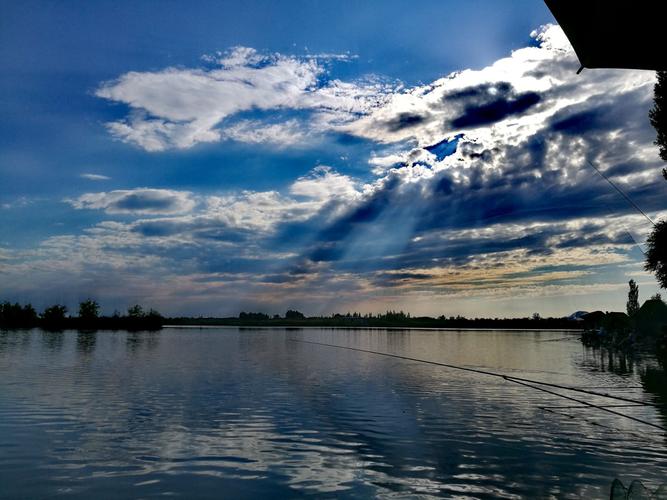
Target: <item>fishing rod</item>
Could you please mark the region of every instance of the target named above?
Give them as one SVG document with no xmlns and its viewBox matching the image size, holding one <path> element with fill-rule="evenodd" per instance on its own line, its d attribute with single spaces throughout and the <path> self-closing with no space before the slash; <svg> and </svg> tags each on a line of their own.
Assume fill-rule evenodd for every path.
<svg viewBox="0 0 667 500">
<path fill-rule="evenodd" d="M 667 432 L 667 428 L 635 417 L 611 410 L 605 407 L 570 397 L 544 388 L 548 387 L 571 391 L 629 403 L 637 405 L 655 407 L 651 403 L 609 394 L 601 393 L 580 388 L 567 386 L 541 381 L 497 373 L 486 370 L 415 358 L 407 356 L 340 345 L 301 340 L 291 338 L 287 340 L 292 342 L 315 345 L 372 354 L 437 366 L 499 378 L 550 394 L 619 416 L 662 430 Z"/>
</svg>

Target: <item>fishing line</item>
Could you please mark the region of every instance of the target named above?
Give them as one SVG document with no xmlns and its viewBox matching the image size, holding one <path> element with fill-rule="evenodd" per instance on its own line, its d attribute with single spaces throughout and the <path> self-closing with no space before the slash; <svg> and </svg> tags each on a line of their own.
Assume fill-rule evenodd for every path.
<svg viewBox="0 0 667 500">
<path fill-rule="evenodd" d="M 568 405 L 570 406 L 558 405 L 546 405 L 542 406 L 539 406 L 539 408 L 544 410 L 557 409 L 582 409 L 585 407 L 580 406 L 576 406 Z M 614 405 L 605 405 L 606 408 L 636 408 L 641 407 L 644 405 L 630 404 L 616 404 Z"/>
<path fill-rule="evenodd" d="M 630 197 L 613 182 L 589 160 L 586 162 L 621 195 L 638 211 L 654 226 L 656 226 L 655 222 L 634 202 Z"/>
<path fill-rule="evenodd" d="M 602 428 L 608 429 L 615 432 L 620 432 L 626 435 L 631 436 L 636 440 L 644 442 L 653 445 L 655 444 L 655 439 L 649 439 L 649 434 L 646 433 L 642 434 L 638 434 L 637 432 L 626 429 L 619 429 L 610 425 L 603 424 L 599 421 L 588 418 L 584 415 L 574 415 L 569 413 L 561 412 L 553 410 L 548 407 L 538 407 L 542 410 L 562 417 L 570 418 L 579 422 L 584 421 L 591 425 Z M 586 408 L 580 406 L 576 408 Z"/>
<path fill-rule="evenodd" d="M 651 422 L 618 412 L 607 407 L 598 405 L 591 403 L 565 395 L 557 393 L 548 389 L 529 384 L 509 377 L 503 377 L 510 381 L 520 385 L 540 391 L 566 399 L 592 408 L 607 412 L 614 415 L 626 418 L 639 423 L 659 429 L 663 431 L 667 431 L 667 428 Z"/>
<path fill-rule="evenodd" d="M 632 205 L 643 215 L 648 218 L 649 222 L 653 223 L 653 221 L 630 199 L 628 195 L 624 193 L 607 177 L 588 160 L 586 161 L 593 167 L 596 172 L 606 180 L 619 192 L 623 195 L 626 200 L 629 200 Z M 644 250 L 639 242 L 630 231 L 629 231 L 625 222 L 621 222 L 622 229 L 628 236 L 639 250 L 646 256 L 646 251 Z M 609 204 L 601 200 L 610 215 L 613 216 L 614 212 Z"/>
<path fill-rule="evenodd" d="M 662 430 L 667 431 L 665 427 L 608 409 L 602 406 L 580 400 L 540 387 L 531 384 L 571 391 L 624 402 L 631 403 L 642 406 L 648 406 L 655 408 L 653 404 L 629 398 L 602 393 L 597 392 L 575 387 L 567 386 L 502 374 L 490 371 L 439 362 L 420 359 L 396 354 L 338 345 L 295 339 L 286 339 L 292 342 L 308 344 L 366 353 L 427 364 L 499 378 L 541 391 L 591 407 L 639 422 Z"/>
</svg>

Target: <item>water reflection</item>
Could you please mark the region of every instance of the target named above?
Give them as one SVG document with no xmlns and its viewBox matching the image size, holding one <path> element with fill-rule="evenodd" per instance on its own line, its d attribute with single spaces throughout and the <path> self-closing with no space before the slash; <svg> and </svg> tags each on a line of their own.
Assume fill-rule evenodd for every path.
<svg viewBox="0 0 667 500">
<path fill-rule="evenodd" d="M 4 330 L 0 329 L 0 352 L 4 351 L 8 351 L 10 352 L 16 350 L 25 351 L 30 347 L 32 336 L 30 330 Z"/>
<path fill-rule="evenodd" d="M 642 362 L 642 357 L 640 353 L 631 353 L 610 349 L 604 348 L 583 347 L 584 355 L 581 366 L 590 371 L 606 372 L 624 377 L 635 375 L 637 374 L 637 362 Z"/>
<path fill-rule="evenodd" d="M 631 397 L 652 397 L 664 381 L 638 361 L 582 351 L 577 339 L 554 342 L 562 333 L 457 332 L 311 329 L 227 329 L 187 330 L 167 329 L 161 332 L 66 332 L 54 337 L 38 331 L 28 334 L 27 348 L 18 349 L 25 341 L 20 332 L 0 333 L 0 480 L 9 497 L 39 498 L 65 491 L 73 498 L 88 498 L 113 492 L 118 497 L 144 497 L 171 494 L 192 498 L 243 497 L 293 497 L 308 493 L 324 497 L 412 497 L 418 495 L 485 497 L 557 498 L 606 497 L 612 478 L 640 479 L 652 487 L 667 473 L 664 437 L 644 436 L 641 445 L 627 432 L 628 424 L 612 417 L 594 417 L 619 432 L 578 419 L 540 410 L 554 398 L 505 382 L 402 360 L 291 342 L 290 338 L 327 342 L 537 377 L 559 383 L 593 386 L 623 386 Z"/>
<path fill-rule="evenodd" d="M 42 330 L 40 332 L 41 342 L 44 348 L 50 351 L 56 352 L 62 350 L 64 344 L 65 336 L 64 332 L 60 331 L 52 331 Z"/>
<path fill-rule="evenodd" d="M 126 347 L 129 352 L 136 353 L 146 350 L 153 350 L 157 348 L 159 344 L 159 339 L 160 331 L 133 331 L 131 332 L 127 332 L 126 337 Z"/>
<path fill-rule="evenodd" d="M 77 351 L 81 354 L 88 355 L 92 354 L 95 349 L 96 344 L 97 340 L 97 331 L 77 331 L 76 343 Z"/>
<path fill-rule="evenodd" d="M 657 365 L 659 366 L 647 366 L 642 372 L 640 377 L 643 388 L 646 392 L 654 396 L 654 403 L 660 411 L 662 415 L 662 420 L 663 424 L 667 424 L 667 373 L 664 367 Z"/>
</svg>

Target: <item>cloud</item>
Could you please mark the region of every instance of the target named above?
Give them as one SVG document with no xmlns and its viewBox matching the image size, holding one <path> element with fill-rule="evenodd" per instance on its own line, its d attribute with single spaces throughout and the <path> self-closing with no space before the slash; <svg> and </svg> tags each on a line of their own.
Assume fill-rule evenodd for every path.
<svg viewBox="0 0 667 500">
<path fill-rule="evenodd" d="M 286 195 L 275 191 L 245 191 L 223 195 L 210 195 L 202 197 L 199 209 L 191 213 L 174 217 L 164 217 L 138 220 L 130 225 L 131 230 L 147 236 L 165 236 L 178 235 L 196 240 L 247 241 L 255 237 L 260 237 L 276 232 L 283 224 L 303 224 L 317 216 L 321 217 L 322 221 L 332 221 L 347 207 L 360 198 L 361 194 L 356 184 L 350 177 L 340 174 L 329 167 L 320 166 L 315 168 L 308 174 L 299 178 L 289 186 Z"/>
<path fill-rule="evenodd" d="M 109 180 L 112 178 L 105 175 L 90 173 L 81 173 L 80 177 L 88 180 L 97 181 L 102 181 Z"/>
<path fill-rule="evenodd" d="M 196 203 L 190 192 L 178 191 L 163 189 L 137 188 L 130 190 L 116 190 L 108 192 L 88 193 L 77 198 L 64 200 L 77 209 L 94 209 L 103 210 L 109 214 L 172 214 L 192 211 Z"/>
<path fill-rule="evenodd" d="M 491 148 L 496 145 L 515 144 L 543 128 L 543 123 L 565 108 L 576 105 L 591 107 L 589 99 L 606 97 L 614 101 L 621 94 L 628 94 L 652 87 L 654 75 L 648 72 L 613 70 L 600 70 L 576 75 L 577 59 L 560 27 L 549 25 L 533 32 L 534 46 L 522 48 L 484 68 L 477 70 L 468 69 L 453 73 L 430 84 L 410 88 L 391 94 L 382 104 L 369 109 L 365 115 L 343 127 L 349 133 L 384 143 L 414 141 L 420 147 L 436 143 L 464 132 L 468 140 L 486 144 Z"/>
<path fill-rule="evenodd" d="M 302 196 L 325 203 L 335 199 L 342 199 L 348 202 L 353 201 L 358 198 L 360 194 L 357 187 L 357 183 L 353 179 L 348 176 L 337 173 L 331 167 L 323 166 L 319 166 L 312 171 L 309 175 L 298 178 L 289 188 L 289 192 L 293 195 L 298 196 Z"/>
<path fill-rule="evenodd" d="M 261 55 L 252 48 L 237 47 L 221 57 L 207 59 L 214 67 L 188 69 L 170 68 L 154 72 L 129 72 L 115 80 L 102 84 L 95 92 L 98 97 L 129 106 L 131 111 L 126 118 L 106 124 L 109 131 L 120 140 L 138 145 L 148 151 L 160 151 L 171 148 L 187 149 L 199 143 L 219 141 L 223 138 L 239 139 L 249 142 L 263 142 L 269 137 L 268 130 L 251 132 L 249 122 L 226 124 L 225 120 L 243 111 L 292 109 L 316 111 L 319 127 L 328 128 L 334 124 L 348 121 L 380 101 L 384 87 L 376 82 L 352 83 L 324 79 L 324 69 L 317 58 L 302 58 L 279 55 Z M 283 130 L 293 128 L 289 122 L 282 125 Z"/>
<path fill-rule="evenodd" d="M 224 302 L 231 314 L 239 304 L 278 304 L 309 307 L 312 312 L 330 312 L 342 306 L 375 310 L 398 303 L 432 314 L 451 304 L 484 303 L 488 313 L 503 315 L 505 306 L 518 297 L 543 300 L 546 315 L 559 309 L 558 297 L 581 294 L 592 299 L 606 293 L 605 309 L 631 273 L 641 269 L 641 255 L 633 239 L 641 243 L 648 232 L 645 220 L 586 163 L 591 160 L 644 209 L 658 218 L 666 215 L 654 136 L 646 115 L 652 101 L 653 73 L 595 69 L 576 76 L 577 60 L 560 28 L 550 25 L 534 33 L 535 42 L 484 68 L 457 72 L 426 85 L 397 89 L 375 81 L 347 82 L 329 79 L 319 59 L 262 54 L 242 47 L 208 60 L 210 67 L 127 74 L 97 90 L 101 96 L 130 106 L 129 115 L 109 125 L 119 138 L 152 150 L 189 147 L 205 141 L 231 140 L 270 146 L 298 146 L 327 131 L 329 140 L 352 140 L 368 154 L 368 165 L 355 165 L 355 175 L 322 165 L 281 188 L 200 194 L 148 188 L 85 194 L 68 202 L 75 208 L 103 210 L 107 219 L 81 233 L 48 239 L 31 254 L 6 251 L 13 287 L 22 287 L 21 275 L 36 269 L 35 285 L 53 279 L 64 248 L 72 247 L 71 273 L 93 268 L 99 273 L 133 274 L 132 290 L 158 295 L 165 305 L 198 313 Z M 151 278 L 161 273 L 173 288 L 150 291 Z"/>
<path fill-rule="evenodd" d="M 297 120 L 293 119 L 280 123 L 267 124 L 259 120 L 242 120 L 225 128 L 220 133 L 222 138 L 250 144 L 268 144 L 279 147 L 291 147 L 303 145 L 309 140 L 310 136 L 303 124 Z"/>
<path fill-rule="evenodd" d="M 8 209 L 24 208 L 29 206 L 41 200 L 38 198 L 30 198 L 25 196 L 21 196 L 11 201 L 2 203 L 0 206 L 3 209 L 10 210 Z"/>
</svg>

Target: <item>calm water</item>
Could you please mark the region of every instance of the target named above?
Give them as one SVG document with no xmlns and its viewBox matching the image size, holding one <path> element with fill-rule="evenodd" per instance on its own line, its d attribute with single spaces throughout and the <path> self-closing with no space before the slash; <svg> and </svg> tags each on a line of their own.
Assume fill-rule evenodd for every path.
<svg viewBox="0 0 667 500">
<path fill-rule="evenodd" d="M 570 407 L 573 403 L 499 379 L 374 355 L 293 342 L 300 339 L 378 350 L 571 385 L 590 387 L 655 403 L 657 407 L 633 407 L 616 409 L 667 426 L 667 383 L 651 360 L 630 362 L 583 349 L 576 337 L 562 332 L 422 331 L 303 329 L 166 329 L 159 333 L 0 331 L 0 498 L 147 498 L 168 495 L 186 498 L 397 497 L 434 496 L 476 498 L 605 498 L 615 476 L 628 483 L 635 478 L 654 488 L 667 478 L 667 450 L 665 433 L 602 412 Z"/>
</svg>

